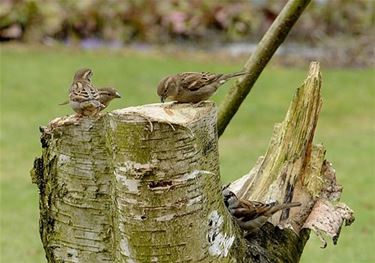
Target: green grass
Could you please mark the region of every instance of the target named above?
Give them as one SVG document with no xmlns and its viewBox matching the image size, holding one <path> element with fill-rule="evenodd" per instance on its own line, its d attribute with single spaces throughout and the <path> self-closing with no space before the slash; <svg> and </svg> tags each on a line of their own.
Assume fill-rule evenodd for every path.
<svg viewBox="0 0 375 263">
<path fill-rule="evenodd" d="M 232 61 L 215 63 L 215 58 L 205 59 L 181 55 L 145 54 L 133 52 L 86 51 L 62 49 L 33 48 L 2 46 L 1 57 L 1 247 L 1 262 L 45 262 L 44 253 L 38 233 L 38 191 L 36 185 L 31 184 L 29 173 L 34 158 L 41 153 L 38 126 L 43 125 L 55 117 L 72 113 L 70 108 L 56 105 L 66 99 L 67 93 L 74 72 L 78 67 L 88 66 L 94 69 L 94 84 L 99 85 L 111 84 L 119 89 L 124 99 L 114 101 L 109 108 L 112 109 L 148 103 L 157 102 L 158 98 L 155 93 L 155 87 L 159 79 L 166 74 L 183 71 L 204 71 L 231 72 L 239 69 L 242 61 Z M 375 262 L 373 248 L 375 231 L 371 228 L 375 225 L 374 216 L 375 140 L 374 133 L 375 103 L 374 74 L 372 69 L 356 70 L 352 69 L 334 70 L 322 67 L 324 103 L 317 129 L 315 142 L 324 144 L 327 149 L 327 158 L 334 164 L 339 182 L 344 185 L 343 200 L 354 209 L 357 220 L 352 227 L 342 229 L 341 237 L 336 248 L 330 243 L 327 249 L 319 249 L 320 244 L 313 234 L 305 249 L 301 262 Z M 263 74 L 220 140 L 220 156 L 223 181 L 228 182 L 245 174 L 254 164 L 258 156 L 264 154 L 274 123 L 282 120 L 296 88 L 302 83 L 307 71 L 308 61 L 305 69 L 281 68 L 271 65 Z M 224 86 L 213 99 L 219 102 L 225 94 Z"/>
</svg>

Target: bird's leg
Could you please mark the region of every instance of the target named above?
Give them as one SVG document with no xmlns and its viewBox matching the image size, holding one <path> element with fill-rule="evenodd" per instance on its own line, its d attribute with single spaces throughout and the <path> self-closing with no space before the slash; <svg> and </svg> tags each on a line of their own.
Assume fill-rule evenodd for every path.
<svg viewBox="0 0 375 263">
<path fill-rule="evenodd" d="M 74 117 L 76 118 L 76 120 L 80 121 L 84 116 L 82 113 L 76 113 Z"/>
<path fill-rule="evenodd" d="M 103 115 L 99 113 L 98 113 L 92 117 L 96 117 L 92 119 L 95 121 L 98 121 Z"/>
</svg>

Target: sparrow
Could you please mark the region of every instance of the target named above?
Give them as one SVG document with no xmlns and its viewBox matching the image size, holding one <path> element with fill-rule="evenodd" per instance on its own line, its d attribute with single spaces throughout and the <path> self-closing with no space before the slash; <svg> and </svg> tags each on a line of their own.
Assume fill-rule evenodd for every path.
<svg viewBox="0 0 375 263">
<path fill-rule="evenodd" d="M 103 87 L 105 88 L 100 88 L 98 89 L 99 95 L 99 102 L 105 107 L 101 108 L 101 110 L 105 109 L 113 99 L 117 98 L 121 98 L 121 96 L 118 91 L 114 88 L 110 87 Z M 65 101 L 65 102 L 58 104 L 61 105 L 65 105 L 69 103 L 69 101 Z"/>
<path fill-rule="evenodd" d="M 253 232 L 257 230 L 266 223 L 269 218 L 278 211 L 294 207 L 300 206 L 302 204 L 298 202 L 287 203 L 283 204 L 279 204 L 276 202 L 266 204 L 261 202 L 242 200 L 244 199 L 238 199 L 234 193 L 228 189 L 224 189 L 223 192 L 224 202 L 233 219 L 237 222 L 241 229 L 245 230 L 248 234 Z"/>
<path fill-rule="evenodd" d="M 239 72 L 228 74 L 219 74 L 204 72 L 185 72 L 183 73 L 179 73 L 175 75 L 171 75 L 164 78 L 159 82 L 157 89 L 157 93 L 160 98 L 162 103 L 168 98 L 169 98 L 178 102 L 187 103 L 197 103 L 208 99 L 212 95 L 214 94 L 218 87 L 224 84 L 228 79 L 247 74 L 244 72 Z"/>
<path fill-rule="evenodd" d="M 81 69 L 76 72 L 74 76 L 73 81 L 69 90 L 69 103 L 72 108 L 77 114 L 79 116 L 94 116 L 98 114 L 105 106 L 99 101 L 99 93 L 97 89 L 92 85 L 91 80 L 93 73 L 91 69 Z"/>
<path fill-rule="evenodd" d="M 114 88 L 110 87 L 106 87 L 98 89 L 99 95 L 99 101 L 104 107 L 103 109 L 107 107 L 112 100 L 116 98 L 121 98 L 121 96 L 118 91 Z"/>
</svg>

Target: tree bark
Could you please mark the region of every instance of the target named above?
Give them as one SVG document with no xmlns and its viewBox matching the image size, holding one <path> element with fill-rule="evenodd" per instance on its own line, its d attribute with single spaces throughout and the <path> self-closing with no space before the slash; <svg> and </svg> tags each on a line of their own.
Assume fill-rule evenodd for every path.
<svg viewBox="0 0 375 263">
<path fill-rule="evenodd" d="M 221 196 L 217 145 L 216 110 L 212 103 L 207 103 L 204 107 L 193 108 L 188 105 L 177 105 L 165 108 L 158 105 L 152 105 L 124 109 L 102 116 L 99 120 L 84 119 L 76 126 L 72 117 L 54 120 L 48 127 L 43 129 L 42 140 L 44 147 L 42 158 L 36 159 L 34 167 L 34 179 L 40 190 L 40 226 L 42 240 L 49 262 L 183 262 L 187 261 L 226 262 L 236 258 L 244 245 L 239 240 L 235 240 L 238 230 L 233 225 L 225 209 Z"/>
<path fill-rule="evenodd" d="M 236 81 L 227 94 L 220 106 L 218 116 L 218 133 L 220 137 L 231 120 L 250 91 L 263 70 L 278 48 L 285 40 L 288 34 L 311 0 L 289 0 L 258 45 L 254 53 L 250 57 L 246 63 L 244 68 L 247 73 L 241 81 Z"/>
<path fill-rule="evenodd" d="M 36 159 L 31 173 L 33 182 L 37 184 L 40 192 L 40 233 L 48 262 L 298 262 L 311 228 L 318 233 L 325 232 L 336 240 L 343 221 L 351 222 L 353 218 L 351 210 L 343 204 L 339 205 L 330 203 L 339 198 L 342 189 L 336 184 L 334 172 L 324 157 L 325 149 L 321 146 L 313 146 L 312 141 L 321 105 L 320 92 L 320 76 L 318 64 L 312 64 L 309 76 L 301 88 L 299 88 L 283 123 L 276 126 L 268 151 L 248 174 L 232 184 L 230 188 L 242 198 L 261 201 L 301 201 L 304 207 L 276 215 L 259 231 L 245 239 L 241 231 L 231 218 L 224 205 L 221 191 L 217 144 L 216 107 L 211 103 L 205 103 L 199 107 L 193 107 L 189 104 L 147 105 L 117 110 L 95 119 L 84 118 L 78 121 L 73 117 L 62 117 L 51 121 L 47 127 L 41 128 L 43 153 L 41 157 Z"/>
<path fill-rule="evenodd" d="M 301 207 L 276 213 L 268 222 L 273 223 L 263 226 L 261 231 L 247 239 L 256 248 L 252 254 L 253 262 L 298 262 L 309 235 L 310 229 L 316 232 L 321 239 L 325 248 L 327 243 L 321 234 L 325 233 L 330 236 L 335 245 L 339 236 L 341 227 L 344 223 L 349 226 L 354 220 L 353 211 L 343 203 L 338 203 L 343 188 L 336 181 L 335 172 L 331 165 L 325 158 L 325 149 L 323 145 L 313 145 L 313 139 L 322 103 L 321 94 L 321 79 L 319 63 L 313 62 L 310 66 L 310 71 L 302 86 L 298 88 L 283 122 L 276 125 L 265 156 L 261 156 L 249 173 L 231 184 L 229 188 L 241 198 L 249 200 L 255 200 L 268 203 L 276 200 L 280 203 L 291 202 L 298 202 L 303 203 Z"/>
</svg>

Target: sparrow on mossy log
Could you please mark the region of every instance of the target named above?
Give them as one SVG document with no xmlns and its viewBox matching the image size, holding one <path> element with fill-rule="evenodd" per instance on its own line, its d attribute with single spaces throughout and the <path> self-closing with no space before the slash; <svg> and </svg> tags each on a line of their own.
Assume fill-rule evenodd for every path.
<svg viewBox="0 0 375 263">
<path fill-rule="evenodd" d="M 196 103 L 207 100 L 211 96 L 214 94 L 218 87 L 224 84 L 228 79 L 247 74 L 244 72 L 239 72 L 228 74 L 219 74 L 204 72 L 185 72 L 183 73 L 179 73 L 175 75 L 171 75 L 164 78 L 160 81 L 157 88 L 157 93 L 163 103 L 167 98 L 168 98 L 178 102 L 185 103 Z"/>
<path fill-rule="evenodd" d="M 121 96 L 118 91 L 114 88 L 110 87 L 103 87 L 105 88 L 100 88 L 98 89 L 99 95 L 99 101 L 104 107 L 100 110 L 102 110 L 107 107 L 112 100 L 116 98 L 121 98 Z M 69 101 L 65 101 L 65 102 L 58 104 L 61 105 L 65 105 L 69 103 Z"/>
<path fill-rule="evenodd" d="M 80 69 L 75 73 L 72 84 L 69 90 L 69 103 L 73 110 L 77 113 L 78 117 L 85 116 L 95 116 L 105 107 L 99 100 L 99 93 L 97 89 L 92 85 L 91 80 L 93 73 L 91 69 Z"/>
<path fill-rule="evenodd" d="M 257 230 L 266 223 L 269 218 L 278 211 L 294 207 L 300 206 L 302 204 L 298 202 L 287 203 L 283 204 L 279 204 L 276 202 L 265 204 L 260 202 L 243 200 L 244 199 L 238 199 L 236 195 L 233 192 L 226 188 L 224 188 L 222 192 L 224 199 L 225 206 L 226 206 L 232 217 L 241 228 L 247 232 L 247 234 L 251 233 Z"/>
</svg>

